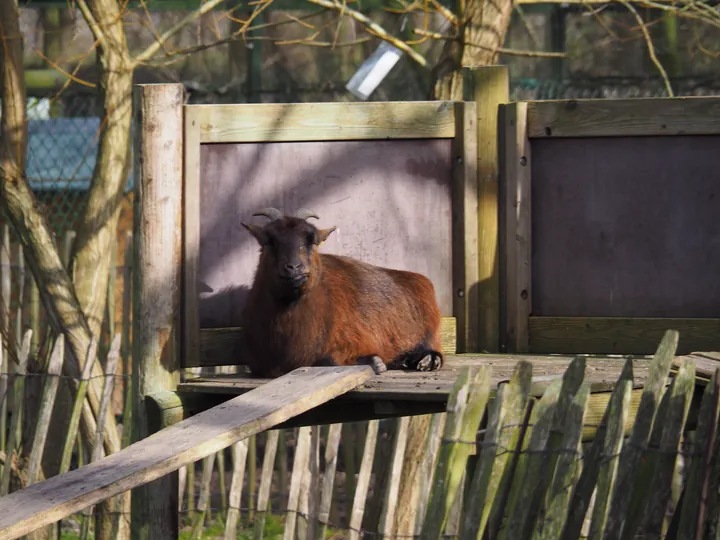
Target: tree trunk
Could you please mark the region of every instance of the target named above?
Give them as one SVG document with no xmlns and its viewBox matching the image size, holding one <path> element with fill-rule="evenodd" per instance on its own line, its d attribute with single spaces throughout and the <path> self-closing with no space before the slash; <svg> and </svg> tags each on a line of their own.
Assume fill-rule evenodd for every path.
<svg viewBox="0 0 720 540">
<path fill-rule="evenodd" d="M 448 41 L 445 45 L 440 59 L 433 70 L 434 85 L 433 90 L 433 99 L 448 100 L 462 100 L 462 67 L 492 65 L 497 61 L 498 51 L 503 45 L 512 14 L 513 4 L 511 0 L 467 0 L 458 0 L 457 14 L 460 21 L 465 21 L 457 32 L 457 40 Z"/>
<path fill-rule="evenodd" d="M 105 311 L 111 259 L 110 251 L 115 244 L 120 208 L 130 168 L 131 144 L 133 67 L 126 41 L 120 5 L 114 0 L 89 0 L 88 5 L 92 19 L 88 22 L 98 42 L 97 54 L 100 71 L 100 83 L 103 116 L 96 163 L 86 206 L 73 249 L 73 261 L 71 265 L 75 290 L 92 336 L 99 340 Z M 98 518 L 96 522 L 95 539 L 102 540 L 129 537 L 130 492 L 98 506 Z M 113 416 L 109 415 L 107 419 L 118 438 L 117 429 Z"/>
</svg>

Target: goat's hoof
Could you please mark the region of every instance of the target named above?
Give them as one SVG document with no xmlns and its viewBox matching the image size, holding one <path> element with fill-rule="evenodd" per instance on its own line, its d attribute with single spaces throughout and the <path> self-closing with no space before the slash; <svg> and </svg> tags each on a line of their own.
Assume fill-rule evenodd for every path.
<svg viewBox="0 0 720 540">
<path fill-rule="evenodd" d="M 430 353 L 426 355 L 417 363 L 416 368 L 419 371 L 427 372 L 430 371 L 435 371 L 441 368 L 442 364 L 442 358 L 438 354 L 434 353 Z"/>
<path fill-rule="evenodd" d="M 375 374 L 379 375 L 387 370 L 387 366 L 385 364 L 379 356 L 372 356 L 370 364 Z"/>
</svg>

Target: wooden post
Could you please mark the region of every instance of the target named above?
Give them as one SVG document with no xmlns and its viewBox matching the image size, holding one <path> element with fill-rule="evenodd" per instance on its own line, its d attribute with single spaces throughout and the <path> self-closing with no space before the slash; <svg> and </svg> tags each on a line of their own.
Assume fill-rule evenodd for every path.
<svg viewBox="0 0 720 540">
<path fill-rule="evenodd" d="M 478 204 L 478 267 L 477 300 L 479 312 L 474 319 L 478 321 L 477 336 L 478 351 L 472 350 L 467 352 L 498 352 L 500 348 L 500 328 L 499 237 L 498 227 L 499 219 L 499 195 L 498 124 L 498 105 L 509 102 L 509 78 L 507 66 L 498 65 L 468 69 L 464 81 L 464 99 L 475 101 L 477 118 L 477 166 L 478 188 L 477 192 Z"/>
<path fill-rule="evenodd" d="M 182 225 L 183 88 L 182 84 L 151 84 L 138 86 L 135 93 L 136 117 L 134 224 L 134 248 L 132 344 L 133 410 L 133 443 L 146 437 L 161 428 L 147 417 L 146 396 L 175 390 L 179 373 L 180 272 Z M 178 538 L 178 495 L 177 472 L 173 472 L 133 491 L 132 498 L 132 538 L 160 540 Z"/>
</svg>

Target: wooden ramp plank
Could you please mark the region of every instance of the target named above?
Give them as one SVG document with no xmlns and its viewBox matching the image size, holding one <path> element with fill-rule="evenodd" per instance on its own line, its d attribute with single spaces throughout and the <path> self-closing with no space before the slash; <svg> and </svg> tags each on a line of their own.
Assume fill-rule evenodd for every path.
<svg viewBox="0 0 720 540">
<path fill-rule="evenodd" d="M 273 380 L 256 389 L 176 424 L 103 459 L 81 468 L 30 486 L 0 499 L 0 540 L 8 540 L 20 537 L 115 495 L 149 482 L 255 434 L 268 429 L 351 390 L 369 379 L 373 372 L 369 366 L 300 368 L 282 377 Z"/>
</svg>

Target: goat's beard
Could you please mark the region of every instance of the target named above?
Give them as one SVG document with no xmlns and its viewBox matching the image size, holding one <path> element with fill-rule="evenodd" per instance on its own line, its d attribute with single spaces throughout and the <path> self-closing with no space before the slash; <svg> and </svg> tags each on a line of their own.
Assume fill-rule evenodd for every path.
<svg viewBox="0 0 720 540">
<path fill-rule="evenodd" d="M 301 280 L 291 280 L 279 278 L 273 289 L 277 301 L 282 304 L 293 304 L 302 298 L 309 290 L 310 279 L 306 278 Z"/>
</svg>

